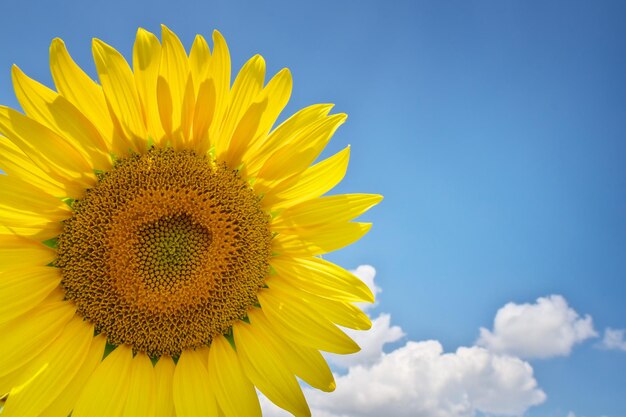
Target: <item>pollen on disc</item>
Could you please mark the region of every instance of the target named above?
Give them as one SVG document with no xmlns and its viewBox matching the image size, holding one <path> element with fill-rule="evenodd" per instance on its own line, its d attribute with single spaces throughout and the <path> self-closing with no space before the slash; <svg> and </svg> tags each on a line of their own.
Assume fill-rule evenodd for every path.
<svg viewBox="0 0 626 417">
<path fill-rule="evenodd" d="M 269 217 L 260 207 L 260 199 L 237 172 L 193 152 L 153 148 L 145 154 L 120 159 L 110 171 L 99 175 L 97 184 L 72 205 L 74 215 L 64 223 L 64 231 L 59 238 L 57 265 L 62 271 L 62 284 L 67 298 L 74 301 L 80 314 L 95 325 L 96 331 L 104 333 L 111 345 L 128 344 L 137 352 L 145 352 L 154 358 L 162 355 L 179 356 L 182 350 L 210 344 L 212 337 L 229 331 L 234 321 L 244 318 L 248 308 L 258 303 L 256 292 L 262 287 L 269 268 L 271 237 Z"/>
</svg>

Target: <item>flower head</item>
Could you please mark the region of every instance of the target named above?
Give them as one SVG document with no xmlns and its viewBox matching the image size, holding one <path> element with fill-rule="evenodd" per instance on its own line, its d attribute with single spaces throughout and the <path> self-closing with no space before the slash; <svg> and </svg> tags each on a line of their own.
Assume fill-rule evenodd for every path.
<svg viewBox="0 0 626 417">
<path fill-rule="evenodd" d="M 379 195 L 359 194 L 323 196 L 341 180 L 347 168 L 349 149 L 314 163 L 337 127 L 346 119 L 344 114 L 329 115 L 331 105 L 308 106 L 273 128 L 291 93 L 291 74 L 284 68 L 265 85 L 265 62 L 259 55 L 249 59 L 231 84 L 229 51 L 221 34 L 214 32 L 212 51 L 201 36 L 197 36 L 188 55 L 176 35 L 163 26 L 162 41 L 143 29 L 138 30 L 131 67 L 113 47 L 94 39 L 93 52 L 100 83 L 93 82 L 72 60 L 61 39 L 51 45 L 50 64 L 56 91 L 41 85 L 13 67 L 15 92 L 25 114 L 0 106 L 0 167 L 7 175 L 0 175 L 0 395 L 7 398 L 3 416 L 195 416 L 204 415 L 253 416 L 261 414 L 255 387 L 279 406 L 298 416 L 311 415 L 296 377 L 325 392 L 334 390 L 333 377 L 319 350 L 349 354 L 359 349 L 336 325 L 357 329 L 369 329 L 369 318 L 351 303 L 374 300 L 367 286 L 351 274 L 319 256 L 354 242 L 368 231 L 369 224 L 351 221 L 380 201 Z"/>
</svg>

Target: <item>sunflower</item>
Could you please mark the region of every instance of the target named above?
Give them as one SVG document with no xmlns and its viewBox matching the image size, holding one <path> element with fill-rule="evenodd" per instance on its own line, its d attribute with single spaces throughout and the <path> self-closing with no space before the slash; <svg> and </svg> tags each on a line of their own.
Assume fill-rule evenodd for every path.
<svg viewBox="0 0 626 417">
<path fill-rule="evenodd" d="M 246 62 L 231 87 L 230 53 L 222 36 L 214 31 L 212 51 L 203 37 L 197 35 L 188 55 L 175 33 L 162 26 L 162 39 L 139 28 L 133 50 L 132 69 L 120 53 L 100 40 L 93 40 L 93 54 L 100 83 L 93 82 L 70 57 L 62 40 L 54 39 L 50 49 L 50 65 L 56 92 L 13 68 L 13 86 L 24 113 L 0 106 L 0 167 L 7 175 L 0 176 L 0 395 L 6 400 L 2 417 L 167 416 L 261 416 L 256 389 L 294 416 L 309 416 L 310 412 L 297 378 L 322 391 L 335 389 L 333 376 L 320 351 L 348 354 L 358 351 L 359 347 L 336 326 L 367 330 L 372 323 L 353 303 L 374 301 L 367 286 L 347 271 L 320 256 L 354 242 L 369 230 L 370 224 L 351 221 L 381 200 L 380 196 L 367 194 L 325 195 L 344 177 L 349 157 L 349 148 L 319 162 L 315 161 L 346 115 L 330 113 L 332 105 L 320 104 L 304 108 L 273 128 L 292 91 L 291 73 L 285 68 L 265 84 L 265 61 L 258 54 Z"/>
</svg>

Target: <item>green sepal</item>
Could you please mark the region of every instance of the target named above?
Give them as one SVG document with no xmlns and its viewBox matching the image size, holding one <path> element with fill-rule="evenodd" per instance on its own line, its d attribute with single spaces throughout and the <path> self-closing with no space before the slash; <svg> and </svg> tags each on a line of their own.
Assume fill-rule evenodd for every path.
<svg viewBox="0 0 626 417">
<path fill-rule="evenodd" d="M 63 198 L 62 201 L 71 208 L 72 208 L 73 204 L 76 200 L 74 198 L 66 197 L 67 198 Z"/>
<path fill-rule="evenodd" d="M 106 343 L 103 355 L 103 360 L 111 353 L 117 348 L 117 346 L 112 344 L 110 344 L 107 340 L 107 343 Z"/>
<path fill-rule="evenodd" d="M 54 237 L 52 238 L 44 241 L 41 243 L 48 247 L 53 249 L 57 249 L 58 247 L 58 237 Z"/>
<path fill-rule="evenodd" d="M 237 351 L 236 347 L 233 333 L 231 328 L 228 333 L 224 334 L 224 336 L 234 350 Z"/>
</svg>

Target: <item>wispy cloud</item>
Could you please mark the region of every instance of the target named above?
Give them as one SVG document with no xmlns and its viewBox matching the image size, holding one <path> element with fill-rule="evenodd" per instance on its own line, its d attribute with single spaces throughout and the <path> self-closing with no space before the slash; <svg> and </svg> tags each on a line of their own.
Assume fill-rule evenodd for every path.
<svg viewBox="0 0 626 417">
<path fill-rule="evenodd" d="M 611 350 L 617 350 L 626 351 L 626 339 L 625 341 L 626 330 L 622 329 L 613 329 L 609 327 L 605 329 L 603 338 L 600 344 L 600 347 Z"/>
</svg>

